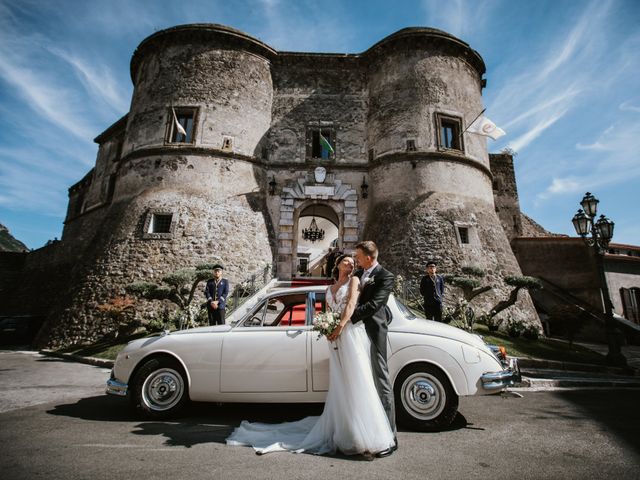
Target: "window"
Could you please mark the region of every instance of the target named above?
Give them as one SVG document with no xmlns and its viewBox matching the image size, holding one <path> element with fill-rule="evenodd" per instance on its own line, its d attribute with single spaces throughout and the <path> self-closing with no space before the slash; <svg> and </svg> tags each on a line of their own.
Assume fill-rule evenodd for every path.
<svg viewBox="0 0 640 480">
<path fill-rule="evenodd" d="M 143 238 L 150 239 L 169 239 L 173 237 L 177 222 L 177 217 L 172 211 L 166 211 L 156 210 L 154 211 L 150 211 L 146 216 L 145 223 L 143 229 Z"/>
<path fill-rule="evenodd" d="M 438 148 L 442 150 L 454 150 L 463 151 L 463 148 L 461 132 L 462 131 L 461 127 L 462 123 L 460 118 L 448 116 L 436 113 L 436 124 L 438 135 L 437 141 Z"/>
<path fill-rule="evenodd" d="M 330 127 L 324 127 L 320 128 L 316 127 L 310 127 L 307 131 L 307 157 L 315 159 L 335 159 L 335 141 L 336 137 L 334 128 Z"/>
<path fill-rule="evenodd" d="M 368 150 L 368 158 L 369 162 L 372 162 L 374 160 L 375 154 L 375 150 L 372 148 Z"/>
<path fill-rule="evenodd" d="M 462 244 L 469 244 L 469 229 L 466 227 L 458 227 L 458 233 L 461 245 Z"/>
<path fill-rule="evenodd" d="M 148 233 L 170 233 L 172 220 L 172 215 L 160 214 L 152 214 L 152 218 L 149 227 Z"/>
<path fill-rule="evenodd" d="M 640 323 L 640 288 L 634 287 L 629 289 L 625 288 L 620 288 L 620 292 L 622 300 L 623 310 L 623 316 L 628 319 L 636 323 Z"/>
<path fill-rule="evenodd" d="M 168 143 L 194 143 L 194 129 L 197 109 L 193 108 L 173 108 L 175 109 L 170 109 L 169 114 Z M 181 126 L 185 133 L 184 135 L 177 126 L 176 121 Z"/>
<path fill-rule="evenodd" d="M 415 139 L 409 139 L 407 140 L 406 141 L 406 150 L 409 151 L 416 151 Z"/>
<path fill-rule="evenodd" d="M 109 179 L 107 189 L 107 202 L 111 204 L 113 197 L 115 189 L 116 180 L 117 174 L 114 173 L 109 176 Z"/>
<path fill-rule="evenodd" d="M 256 309 L 252 315 L 245 319 L 242 325 L 244 327 L 260 326 L 265 327 L 278 327 L 301 326 L 306 325 L 306 316 L 307 294 L 284 295 L 270 298 Z"/>
<path fill-rule="evenodd" d="M 233 151 L 233 138 L 229 136 L 223 136 L 222 149 L 224 151 Z"/>
<path fill-rule="evenodd" d="M 303 273 L 307 273 L 308 269 L 308 259 L 306 258 L 299 258 L 298 271 L 299 272 L 305 274 Z"/>
</svg>

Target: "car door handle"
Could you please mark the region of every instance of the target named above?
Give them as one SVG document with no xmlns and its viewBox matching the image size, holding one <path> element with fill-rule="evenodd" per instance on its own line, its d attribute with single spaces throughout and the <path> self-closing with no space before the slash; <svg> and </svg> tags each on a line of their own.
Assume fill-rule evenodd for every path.
<svg viewBox="0 0 640 480">
<path fill-rule="evenodd" d="M 294 338 L 303 332 L 303 330 L 299 329 L 295 330 L 288 330 L 286 331 L 286 335 L 291 338 Z"/>
</svg>

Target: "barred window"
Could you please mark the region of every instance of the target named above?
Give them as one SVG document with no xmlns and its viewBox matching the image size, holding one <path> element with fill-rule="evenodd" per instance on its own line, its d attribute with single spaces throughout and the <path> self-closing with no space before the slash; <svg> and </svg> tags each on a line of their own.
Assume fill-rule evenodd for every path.
<svg viewBox="0 0 640 480">
<path fill-rule="evenodd" d="M 149 228 L 147 233 L 171 233 L 172 214 L 152 214 L 152 218 L 150 223 Z"/>
<path fill-rule="evenodd" d="M 153 209 L 146 214 L 142 235 L 146 239 L 169 239 L 173 238 L 178 220 L 178 216 L 174 212 L 157 209 Z"/>
</svg>

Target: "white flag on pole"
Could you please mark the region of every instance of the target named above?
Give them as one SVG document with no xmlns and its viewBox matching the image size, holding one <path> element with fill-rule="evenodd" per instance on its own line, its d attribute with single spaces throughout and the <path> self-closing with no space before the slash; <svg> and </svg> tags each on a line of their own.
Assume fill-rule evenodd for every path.
<svg viewBox="0 0 640 480">
<path fill-rule="evenodd" d="M 471 133 L 475 133 L 480 135 L 487 136 L 495 140 L 507 134 L 506 132 L 500 128 L 496 126 L 493 122 L 483 115 L 482 115 L 477 119 L 468 127 L 467 131 Z"/>
<path fill-rule="evenodd" d="M 180 134 L 186 137 L 186 132 L 184 128 L 178 121 L 175 111 L 172 106 L 172 110 L 174 122 L 175 127 Z"/>
</svg>

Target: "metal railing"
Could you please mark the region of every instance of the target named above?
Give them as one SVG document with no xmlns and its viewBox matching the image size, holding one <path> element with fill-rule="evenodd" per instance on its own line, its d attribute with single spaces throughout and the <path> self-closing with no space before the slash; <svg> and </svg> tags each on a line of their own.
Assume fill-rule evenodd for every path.
<svg viewBox="0 0 640 480">
<path fill-rule="evenodd" d="M 235 286 L 232 293 L 229 298 L 226 305 L 226 311 L 227 315 L 231 313 L 245 302 L 249 298 L 269 283 L 272 279 L 276 277 L 277 271 L 270 265 L 266 265 L 263 269 L 250 275 Z"/>
</svg>

